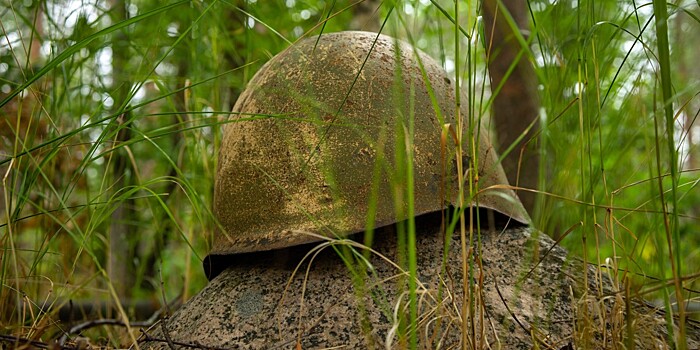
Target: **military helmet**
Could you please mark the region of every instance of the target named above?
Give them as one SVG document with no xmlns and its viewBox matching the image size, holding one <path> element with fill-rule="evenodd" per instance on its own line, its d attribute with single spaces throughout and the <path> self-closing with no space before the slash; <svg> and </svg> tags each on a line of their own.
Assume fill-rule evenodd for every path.
<svg viewBox="0 0 700 350">
<path fill-rule="evenodd" d="M 324 236 L 339 237 L 365 230 L 368 225 L 379 227 L 407 219 L 406 181 L 402 176 L 408 168 L 405 164 L 412 164 L 415 215 L 438 211 L 449 205 L 459 206 L 453 135 L 445 142 L 446 123 L 455 124 L 455 85 L 437 62 L 408 44 L 384 35 L 365 32 L 338 32 L 302 39 L 274 57 L 257 72 L 235 104 L 231 120 L 224 126 L 215 185 L 213 209 L 219 224 L 210 256 L 235 254 L 270 250 L 318 241 Z M 481 132 L 478 140 L 479 188 L 484 190 L 469 203 L 495 210 L 521 223 L 528 222 L 528 216 L 517 197 L 507 186 L 507 180 L 485 132 Z M 466 141 L 463 147 L 465 168 L 474 155 Z M 460 114 L 467 116 L 467 107 L 463 105 Z"/>
</svg>

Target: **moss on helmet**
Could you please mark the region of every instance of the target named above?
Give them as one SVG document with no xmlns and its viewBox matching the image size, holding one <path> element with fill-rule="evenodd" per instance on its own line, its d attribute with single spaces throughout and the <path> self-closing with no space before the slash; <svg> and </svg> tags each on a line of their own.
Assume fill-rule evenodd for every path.
<svg viewBox="0 0 700 350">
<path fill-rule="evenodd" d="M 415 215 L 441 210 L 447 205 L 459 206 L 453 144 L 440 141 L 445 123 L 455 123 L 454 85 L 437 62 L 405 43 L 386 36 L 363 32 L 339 32 L 302 40 L 271 59 L 253 78 L 234 106 L 232 119 L 224 127 L 215 187 L 214 212 L 221 225 L 210 255 L 224 255 L 276 249 L 320 240 L 324 236 L 341 236 L 365 230 L 369 214 L 373 214 L 375 228 L 407 219 L 406 180 L 406 155 L 412 156 L 412 165 Z M 521 223 L 527 223 L 527 215 L 515 194 L 505 186 L 497 186 L 478 195 L 479 206 L 493 209 Z M 481 132 L 479 142 L 479 188 L 485 189 L 495 185 L 508 185 L 506 178 L 485 132 Z M 369 208 L 372 200 L 376 200 L 376 211 Z M 461 114 L 467 115 L 464 105 Z"/>
</svg>

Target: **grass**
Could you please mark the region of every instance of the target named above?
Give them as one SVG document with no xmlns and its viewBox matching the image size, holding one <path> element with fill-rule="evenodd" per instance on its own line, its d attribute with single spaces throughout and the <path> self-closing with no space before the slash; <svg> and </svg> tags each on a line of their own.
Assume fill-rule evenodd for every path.
<svg viewBox="0 0 700 350">
<path fill-rule="evenodd" d="M 0 230 L 3 251 L 0 266 L 1 333 L 43 340 L 56 334 L 56 308 L 67 300 L 111 299 L 119 310 L 112 316 L 126 322 L 133 317 L 124 299 L 153 297 L 170 300 L 194 295 L 206 282 L 198 267 L 208 251 L 216 221 L 210 207 L 222 125 L 227 123 L 233 100 L 263 63 L 299 37 L 344 29 L 352 16 L 352 6 L 311 1 L 267 4 L 176 2 L 168 4 L 131 4 L 129 17 L 110 22 L 109 10 L 94 5 L 90 10 L 62 13 L 51 3 L 29 6 L 5 1 L 1 10 L 3 44 L 0 48 L 2 216 Z M 680 326 L 677 338 L 667 340 L 683 350 L 686 336 L 685 319 L 698 317 L 678 307 L 678 300 L 697 300 L 699 259 L 697 168 L 696 125 L 699 88 L 693 67 L 693 54 L 683 53 L 682 47 L 695 47 L 700 14 L 693 2 L 620 4 L 609 0 L 571 5 L 530 1 L 528 9 L 532 27 L 528 36 L 518 35 L 519 59 L 534 63 L 541 101 L 540 126 L 533 141 L 542 154 L 537 204 L 532 223 L 586 262 L 607 268 L 621 297 L 640 295 L 664 303 L 669 332 L 677 314 Z M 405 39 L 441 62 L 456 79 L 457 107 L 468 104 L 467 115 L 460 115 L 452 129 L 445 128 L 443 145 L 455 153 L 472 152 L 472 164 L 457 163 L 458 174 L 479 166 L 477 124 L 490 125 L 489 111 L 504 85 L 489 87 L 486 65 L 488 43 L 478 3 L 406 1 L 383 3 L 380 12 L 385 32 Z M 399 283 L 406 287 L 406 305 L 393 305 L 394 332 L 407 348 L 419 347 L 420 306 L 426 294 L 418 279 L 414 220 L 397 228 L 402 238 Z M 396 157 L 374 165 L 374 180 L 393 164 L 396 202 L 410 204 L 399 216 L 413 217 L 413 166 L 414 117 L 410 111 L 394 129 Z M 476 276 L 481 267 L 469 247 L 481 248 L 480 221 L 469 211 L 456 211 L 447 232 L 460 236 L 464 276 Z M 110 233 L 116 222 L 127 229 L 126 248 L 134 273 L 134 286 L 118 292 L 108 269 Z M 602 327 L 594 316 L 606 297 L 600 286 L 597 293 L 580 297 L 577 340 L 584 349 L 594 347 L 585 340 Z M 473 327 L 484 314 L 476 300 L 483 285 L 466 278 L 460 314 L 464 344 L 479 332 Z M 616 319 L 612 326 L 624 334 L 628 348 L 644 329 L 631 329 L 629 319 Z M 351 251 L 346 260 L 349 271 L 360 271 L 369 254 Z M 366 243 L 371 244 L 376 207 L 368 212 Z M 114 348 L 134 340 L 107 333 Z M 480 187 L 461 188 L 462 200 L 474 197 Z M 112 60 L 121 59 L 125 66 L 116 68 L 103 59 L 111 54 Z M 115 221 L 114 212 L 127 207 L 127 216 Z M 355 289 L 361 290 L 365 276 L 358 272 Z M 437 300 L 451 293 L 448 286 L 436 293 Z M 121 51 L 114 49 L 119 34 L 125 39 Z M 510 28 L 517 27 L 512 16 L 506 16 Z M 505 144 L 505 153 L 521 151 Z M 48 313 L 41 305 L 54 305 Z"/>
</svg>

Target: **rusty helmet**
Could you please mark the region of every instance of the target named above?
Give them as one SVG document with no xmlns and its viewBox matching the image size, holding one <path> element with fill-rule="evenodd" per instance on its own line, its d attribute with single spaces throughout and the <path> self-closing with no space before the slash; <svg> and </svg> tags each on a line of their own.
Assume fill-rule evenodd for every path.
<svg viewBox="0 0 700 350">
<path fill-rule="evenodd" d="M 224 126 L 215 185 L 213 209 L 219 222 L 210 256 L 266 251 L 320 240 L 319 235 L 337 237 L 363 231 L 368 225 L 379 227 L 407 219 L 407 201 L 401 198 L 401 174 L 408 167 L 396 163 L 412 164 L 415 215 L 438 211 L 449 205 L 459 206 L 453 141 L 444 142 L 445 125 L 455 121 L 455 86 L 437 62 L 408 44 L 384 35 L 365 32 L 338 32 L 300 40 L 267 62 L 251 80 L 233 108 L 233 118 Z M 528 222 L 528 216 L 515 194 L 506 186 L 508 182 L 486 133 L 482 132 L 478 142 L 479 188 L 484 190 L 470 202 L 498 211 L 521 223 Z M 465 167 L 473 153 L 464 151 Z M 402 160 L 398 153 L 411 156 Z M 463 107 L 461 113 L 466 116 L 467 109 Z"/>
</svg>

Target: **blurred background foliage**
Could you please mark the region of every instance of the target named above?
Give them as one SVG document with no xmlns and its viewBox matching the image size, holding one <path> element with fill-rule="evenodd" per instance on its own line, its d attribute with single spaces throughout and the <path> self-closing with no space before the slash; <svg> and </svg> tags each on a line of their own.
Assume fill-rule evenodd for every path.
<svg viewBox="0 0 700 350">
<path fill-rule="evenodd" d="M 262 64 L 299 38 L 352 28 L 373 29 L 384 24 L 382 32 L 411 42 L 435 58 L 468 88 L 476 115 L 490 125 L 491 94 L 485 51 L 489 45 L 478 1 L 464 3 L 459 17 L 466 34 L 456 43 L 453 24 L 454 6 L 450 1 L 373 1 L 295 0 L 275 1 L 247 0 L 162 2 L 158 1 L 86 0 L 17 1 L 2 0 L 0 7 L 0 161 L 1 302 L 3 332 L 51 328 L 54 321 L 40 311 L 64 307 L 68 300 L 160 300 L 186 299 L 207 284 L 201 266 L 216 223 L 210 211 L 221 126 L 243 88 Z M 535 172 L 538 186 L 532 209 L 533 225 L 557 239 L 576 256 L 611 267 L 614 276 L 630 278 L 636 291 L 643 291 L 672 277 L 668 247 L 678 247 L 687 288 L 697 291 L 700 262 L 698 163 L 700 68 L 695 61 L 700 53 L 700 11 L 695 0 L 668 3 L 673 96 L 675 157 L 679 167 L 678 184 L 678 237 L 672 237 L 664 224 L 663 211 L 671 189 L 670 170 L 672 155 L 664 151 L 668 134 L 664 125 L 656 35 L 651 3 L 630 1 L 530 1 L 524 11 L 530 29 L 520 32 L 526 43 L 521 60 L 533 65 L 539 102 L 539 124 L 529 145 L 540 155 L 541 165 L 522 164 Z M 358 23 L 364 6 L 379 5 L 378 11 Z M 455 63 L 455 45 L 459 44 L 463 62 Z M 685 292 L 684 298 L 697 298 L 697 292 Z M 659 292 L 645 295 L 653 299 L 661 298 Z"/>
</svg>

